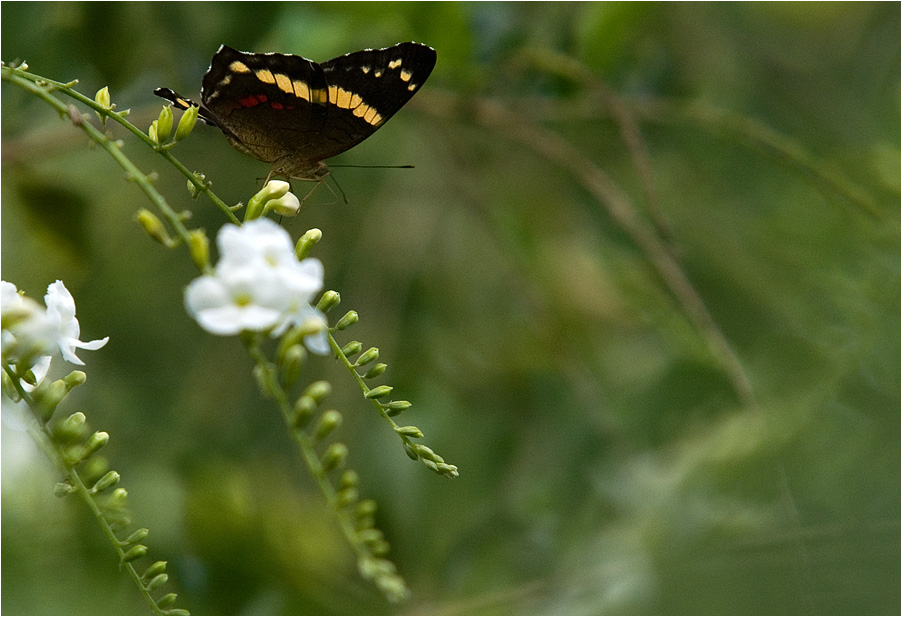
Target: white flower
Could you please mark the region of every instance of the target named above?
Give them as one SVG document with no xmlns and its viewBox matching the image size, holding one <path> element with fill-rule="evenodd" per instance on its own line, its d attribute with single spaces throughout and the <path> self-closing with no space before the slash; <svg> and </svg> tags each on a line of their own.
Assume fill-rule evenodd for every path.
<svg viewBox="0 0 902 617">
<path fill-rule="evenodd" d="M 308 303 L 322 287 L 323 267 L 319 260 L 309 258 L 298 262 L 290 236 L 284 229 L 269 219 L 255 219 L 240 227 L 229 225 L 223 227 L 217 237 L 220 257 L 213 274 L 200 277 L 191 282 L 185 292 L 185 304 L 190 315 L 208 332 L 219 335 L 234 335 L 243 331 L 270 332 L 272 336 L 279 336 L 290 326 L 314 318 L 322 324 L 321 332 L 307 337 L 308 347 L 316 353 L 328 353 L 325 317 Z"/>
<path fill-rule="evenodd" d="M 57 332 L 57 342 L 63 358 L 71 363 L 79 365 L 85 365 L 75 354 L 75 348 L 90 350 L 100 349 L 108 342 L 109 336 L 103 339 L 86 342 L 79 341 L 80 329 L 78 321 L 75 317 L 75 305 L 73 297 L 61 281 L 57 281 L 49 286 L 45 296 L 46 312 L 48 319 L 55 325 Z"/>
<path fill-rule="evenodd" d="M 223 226 L 217 237 L 220 259 L 216 269 L 245 265 L 257 260 L 262 260 L 272 267 L 292 267 L 298 263 L 290 236 L 283 228 L 271 220 L 266 218 L 249 221 L 240 227 L 229 224 Z"/>
<path fill-rule="evenodd" d="M 217 274 L 203 276 L 191 282 L 185 292 L 185 301 L 188 312 L 208 332 L 219 335 L 233 335 L 245 330 L 256 331 L 265 331 L 275 327 L 282 319 L 289 306 L 289 298 L 283 291 L 283 285 L 276 271 L 254 266 L 237 266 L 231 269 L 217 269 Z"/>
<path fill-rule="evenodd" d="M 48 317 L 45 310 L 33 299 L 20 295 L 15 285 L 2 280 L 0 284 L 0 313 L 2 313 L 2 333 L 0 333 L 0 341 L 3 361 L 12 364 L 24 361 L 33 365 L 37 358 L 51 354 L 56 350 L 57 336 L 57 329 L 54 324 Z"/>
</svg>

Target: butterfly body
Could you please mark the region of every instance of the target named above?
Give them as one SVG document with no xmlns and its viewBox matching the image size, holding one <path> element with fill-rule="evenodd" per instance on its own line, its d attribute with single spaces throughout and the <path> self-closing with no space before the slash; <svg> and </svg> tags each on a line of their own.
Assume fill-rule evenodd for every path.
<svg viewBox="0 0 902 617">
<path fill-rule="evenodd" d="M 159 88 L 153 92 L 182 109 L 197 105 L 202 120 L 221 129 L 233 146 L 240 151 L 271 164 L 273 174 L 296 179 L 320 179 L 330 173 L 323 160 L 344 152 L 370 136 L 404 105 L 427 79 L 435 64 L 437 54 L 431 47 L 407 41 L 384 49 L 359 51 L 319 63 L 294 55 L 274 53 L 246 53 L 224 45 L 213 55 L 210 67 L 203 77 L 200 105 L 166 88 Z"/>
</svg>

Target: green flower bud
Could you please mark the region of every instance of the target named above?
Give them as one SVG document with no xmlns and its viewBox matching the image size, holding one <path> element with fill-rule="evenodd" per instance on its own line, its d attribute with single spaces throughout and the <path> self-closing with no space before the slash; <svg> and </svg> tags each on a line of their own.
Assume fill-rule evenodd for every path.
<svg viewBox="0 0 902 617">
<path fill-rule="evenodd" d="M 403 447 L 408 457 L 415 461 L 419 460 L 419 458 L 411 443 L 405 441 L 403 443 Z"/>
<path fill-rule="evenodd" d="M 387 554 L 390 550 L 390 545 L 387 541 L 383 540 L 384 541 L 372 543 L 370 546 L 370 550 L 373 555 L 378 556 L 383 556 Z"/>
<path fill-rule="evenodd" d="M 108 87 L 104 87 L 96 92 L 94 101 L 106 110 L 110 111 L 114 108 L 111 104 L 111 99 Z M 95 112 L 102 126 L 105 125 L 106 115 L 96 111 Z"/>
<path fill-rule="evenodd" d="M 377 509 L 377 503 L 371 499 L 366 500 L 362 501 L 358 504 L 356 514 L 359 516 L 370 516 L 374 515 Z"/>
<path fill-rule="evenodd" d="M 364 396 L 368 399 L 378 399 L 383 398 L 389 396 L 393 389 L 391 386 L 383 385 L 369 390 Z"/>
<path fill-rule="evenodd" d="M 84 464 L 81 473 L 82 480 L 86 485 L 90 485 L 94 483 L 108 471 L 109 467 L 108 463 L 103 456 L 98 455 L 90 458 Z"/>
<path fill-rule="evenodd" d="M 149 534 L 149 530 L 145 528 L 141 528 L 132 533 L 126 540 L 122 541 L 123 545 L 133 544 L 141 541 L 145 539 Z M 164 564 L 167 562 L 160 562 Z"/>
<path fill-rule="evenodd" d="M 156 121 L 156 137 L 155 141 L 159 144 L 161 144 L 167 140 L 172 130 L 173 122 L 173 114 L 172 107 L 167 105 L 163 107 L 157 120 Z"/>
<path fill-rule="evenodd" d="M 423 438 L 423 433 L 419 428 L 415 426 L 403 426 L 395 429 L 396 433 L 409 437 L 416 438 Z"/>
<path fill-rule="evenodd" d="M 73 493 L 75 489 L 72 485 L 67 482 L 58 482 L 54 487 L 53 492 L 55 496 L 61 498 Z"/>
<path fill-rule="evenodd" d="M 119 483 L 120 479 L 120 475 L 115 471 L 109 471 L 95 484 L 91 490 L 94 493 L 98 493 L 113 487 Z"/>
<path fill-rule="evenodd" d="M 89 439 L 84 448 L 82 455 L 82 460 L 86 459 L 95 453 L 101 448 L 107 444 L 109 440 L 109 434 L 105 432 L 95 432 Z"/>
<path fill-rule="evenodd" d="M 162 573 L 156 576 L 152 579 L 146 584 L 146 589 L 149 591 L 155 590 L 165 584 L 168 580 L 168 574 Z"/>
<path fill-rule="evenodd" d="M 344 466 L 348 455 L 348 449 L 346 445 L 341 443 L 334 443 L 329 446 L 321 461 L 324 471 L 328 472 L 334 469 L 339 468 Z"/>
<path fill-rule="evenodd" d="M 348 357 L 352 356 L 359 353 L 362 348 L 362 344 L 357 341 L 351 341 L 341 349 L 342 354 Z"/>
<path fill-rule="evenodd" d="M 52 432 L 57 441 L 61 443 L 71 443 L 82 440 L 87 432 L 86 419 L 85 415 L 81 412 L 76 412 L 55 425 Z"/>
<path fill-rule="evenodd" d="M 124 563 L 136 560 L 146 555 L 148 550 L 146 546 L 139 544 L 134 546 L 130 549 L 122 556 L 121 561 Z"/>
<path fill-rule="evenodd" d="M 359 477 L 356 471 L 349 469 L 343 472 L 338 485 L 340 491 L 348 488 L 356 487 L 359 482 Z"/>
<path fill-rule="evenodd" d="M 348 507 L 357 501 L 359 497 L 359 491 L 354 487 L 348 487 L 339 491 L 336 500 L 336 504 L 339 509 L 343 509 Z"/>
<path fill-rule="evenodd" d="M 435 453 L 432 449 L 427 446 L 423 445 L 415 445 L 414 448 L 415 451 L 420 458 L 426 460 L 439 462 L 443 462 L 443 459 L 437 455 Z"/>
<path fill-rule="evenodd" d="M 113 510 L 122 508 L 125 504 L 127 496 L 127 491 L 123 488 L 116 488 L 105 505 L 108 510 Z"/>
<path fill-rule="evenodd" d="M 458 469 L 455 465 L 451 465 L 444 463 L 437 463 L 436 465 L 439 473 L 451 479 L 458 477 L 459 473 Z"/>
<path fill-rule="evenodd" d="M 355 366 L 362 366 L 371 362 L 379 358 L 379 351 L 377 347 L 372 347 L 362 354 L 361 354 L 355 363 Z"/>
<path fill-rule="evenodd" d="M 170 593 L 165 595 L 157 601 L 157 606 L 163 609 L 170 607 L 175 604 L 178 595 L 174 593 Z"/>
<path fill-rule="evenodd" d="M 76 387 L 85 383 L 86 381 L 86 375 L 83 371 L 75 370 L 64 377 L 62 379 L 68 389 L 71 390 Z"/>
<path fill-rule="evenodd" d="M 327 410 L 321 417 L 312 436 L 314 440 L 320 440 L 324 438 L 342 423 L 342 416 L 337 410 Z"/>
<path fill-rule="evenodd" d="M 329 290 L 324 292 L 316 306 L 317 309 L 324 313 L 326 313 L 332 308 L 336 306 L 340 303 L 340 294 L 333 290 Z"/>
<path fill-rule="evenodd" d="M 383 363 L 377 363 L 366 372 L 363 379 L 371 379 L 379 376 L 383 374 L 387 368 L 387 365 Z"/>
<path fill-rule="evenodd" d="M 188 237 L 188 246 L 193 261 L 198 268 L 202 271 L 207 269 L 210 265 L 209 256 L 210 258 L 209 239 L 204 231 L 200 229 L 190 230 Z"/>
<path fill-rule="evenodd" d="M 168 234 L 163 224 L 157 216 L 148 210 L 144 209 L 140 209 L 136 215 L 136 219 L 150 236 L 152 238 L 164 246 L 170 247 L 174 245 L 174 242 Z"/>
<path fill-rule="evenodd" d="M 312 383 L 306 388 L 303 394 L 310 397 L 312 399 L 318 404 L 320 403 L 331 393 L 332 389 L 331 384 L 327 381 L 321 380 Z"/>
<path fill-rule="evenodd" d="M 305 258 L 322 237 L 322 231 L 316 228 L 314 228 L 307 231 L 298 241 L 295 248 L 295 253 L 298 259 L 301 260 Z"/>
<path fill-rule="evenodd" d="M 193 105 L 184 111 L 177 127 L 174 141 L 177 142 L 188 136 L 195 126 L 198 116 L 199 108 Z"/>
<path fill-rule="evenodd" d="M 69 390 L 61 379 L 50 382 L 45 380 L 32 392 L 33 399 L 38 407 L 41 420 L 45 422 L 51 418 L 57 406 L 67 394 Z"/>
<path fill-rule="evenodd" d="M 407 401 L 402 400 L 400 401 L 392 401 L 383 405 L 383 407 L 386 411 L 387 415 L 391 417 L 398 415 L 402 412 L 406 410 L 411 407 L 411 403 Z"/>
<path fill-rule="evenodd" d="M 289 389 L 295 384 L 301 373 L 306 355 L 306 350 L 303 345 L 298 344 L 290 347 L 283 356 L 281 363 L 283 384 Z"/>
<path fill-rule="evenodd" d="M 384 539 L 384 534 L 379 530 L 374 528 L 370 528 L 359 531 L 357 535 L 358 540 L 367 544 L 371 544 L 385 540 Z"/>
<path fill-rule="evenodd" d="M 294 412 L 294 418 L 293 425 L 295 429 L 302 429 L 308 422 L 317 405 L 315 401 L 308 396 L 301 396 L 296 401 L 293 408 Z"/>
<path fill-rule="evenodd" d="M 359 319 L 357 312 L 352 310 L 345 314 L 338 322 L 335 327 L 338 330 L 343 330 L 357 323 Z"/>
<path fill-rule="evenodd" d="M 109 88 L 105 86 L 96 92 L 95 97 L 95 102 L 102 107 L 109 110 L 112 109 L 111 104 L 111 99 L 109 91 Z"/>
<path fill-rule="evenodd" d="M 157 145 L 161 145 L 158 137 L 157 124 L 157 120 L 154 120 L 151 124 L 148 130 L 148 135 L 151 140 Z"/>
</svg>

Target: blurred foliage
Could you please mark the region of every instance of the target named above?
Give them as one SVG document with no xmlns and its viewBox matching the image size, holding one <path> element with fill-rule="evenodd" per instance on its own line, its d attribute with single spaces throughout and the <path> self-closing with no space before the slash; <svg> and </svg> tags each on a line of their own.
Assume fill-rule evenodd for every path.
<svg viewBox="0 0 902 617">
<path fill-rule="evenodd" d="M 325 232 L 314 253 L 326 265 L 326 281 L 362 319 L 347 335 L 380 348 L 396 395 L 414 402 L 403 421 L 417 424 L 462 475 L 451 483 L 411 462 L 338 366 L 323 358 L 309 374 L 330 379 L 363 495 L 380 501 L 379 521 L 413 593 L 413 613 L 895 614 L 899 612 L 900 395 L 899 176 L 900 9 L 898 3 L 38 3 L 2 3 L 2 59 L 26 59 L 34 72 L 59 80 L 77 79 L 88 96 L 106 84 L 135 125 L 147 127 L 162 105 L 150 92 L 162 85 L 194 97 L 212 52 L 222 43 L 246 50 L 297 53 L 320 61 L 354 50 L 416 39 L 438 49 L 438 66 L 423 90 L 383 130 L 332 162 L 365 165 L 416 164 L 416 170 L 335 169 L 349 206 L 321 190 L 286 227 L 296 237 L 312 226 Z M 84 339 L 110 335 L 110 345 L 89 358 L 88 385 L 76 393 L 111 440 L 107 453 L 128 485 L 137 524 L 151 528 L 152 559 L 166 559 L 182 605 L 196 614 L 384 613 L 394 611 L 363 581 L 274 410 L 257 394 L 240 342 L 206 336 L 182 310 L 182 288 L 196 275 L 184 252 L 161 250 L 132 220 L 147 203 L 112 161 L 39 101 L 3 84 L 2 276 L 37 298 L 59 277 L 77 299 Z M 54 473 L 23 435 L 3 429 L 2 612 L 9 614 L 142 614 L 145 609 L 78 503 L 53 497 Z M 189 167 L 203 172 L 226 202 L 247 201 L 268 169 L 231 149 L 216 129 L 199 127 L 174 153 Z M 223 219 L 205 200 L 190 202 L 183 178 L 134 139 L 124 149 L 145 171 L 159 171 L 158 189 L 212 233 Z M 585 179 L 600 173 L 665 257 L 653 257 Z M 697 294 L 712 329 L 702 330 L 686 295 L 672 292 L 660 272 L 668 258 Z M 733 369 L 712 344 L 719 336 L 738 363 Z"/>
</svg>

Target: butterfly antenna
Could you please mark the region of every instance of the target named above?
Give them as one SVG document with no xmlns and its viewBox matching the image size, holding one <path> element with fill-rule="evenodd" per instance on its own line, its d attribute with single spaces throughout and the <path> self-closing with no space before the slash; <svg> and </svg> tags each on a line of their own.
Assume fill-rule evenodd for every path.
<svg viewBox="0 0 902 617">
<path fill-rule="evenodd" d="M 411 169 L 416 167 L 412 164 L 402 165 L 353 165 L 349 164 L 337 165 L 334 164 L 329 167 L 335 168 L 339 167 L 346 168 L 374 168 L 397 169 Z"/>
</svg>

